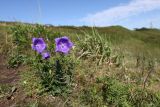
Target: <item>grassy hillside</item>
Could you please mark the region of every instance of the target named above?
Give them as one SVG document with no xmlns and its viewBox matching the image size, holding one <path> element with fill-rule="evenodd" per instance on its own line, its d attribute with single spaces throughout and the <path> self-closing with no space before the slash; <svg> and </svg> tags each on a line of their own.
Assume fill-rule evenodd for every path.
<svg viewBox="0 0 160 107">
<path fill-rule="evenodd" d="M 93 28 L 85 26 L 81 27 L 67 26 L 52 26 L 48 25 L 44 26 L 32 24 L 17 23 L 11 22 L 10 23 L 0 22 L 0 54 L 5 58 L 6 64 L 11 70 L 15 68 L 15 72 L 19 71 L 18 76 L 19 79 L 16 84 L 4 83 L 9 85 L 4 87 L 3 83 L 0 83 L 0 93 L 1 97 L 0 102 L 9 102 L 8 105 L 16 104 L 20 106 L 24 105 L 29 106 L 44 106 L 51 105 L 49 106 L 72 107 L 105 107 L 109 106 L 128 107 L 148 107 L 152 106 L 155 107 L 160 105 L 160 56 L 160 29 L 149 29 L 145 28 L 132 30 L 119 26 L 101 27 L 95 27 Z M 32 39 L 34 37 L 43 37 L 47 44 L 47 48 L 51 55 L 51 58 L 47 60 L 42 60 L 40 56 L 31 49 Z M 55 53 L 55 49 L 54 38 L 68 36 L 74 44 L 74 47 L 68 55 L 63 55 Z M 12 95 L 15 100 L 11 101 L 5 100 L 7 91 L 6 90 L 12 91 L 16 87 L 18 91 Z M 23 101 L 17 98 L 26 97 Z M 57 67 L 57 62 L 58 60 L 61 66 Z M 17 96 L 21 93 L 24 93 L 20 96 Z M 64 81 L 68 83 L 64 85 Z M 71 78 L 69 80 L 65 78 Z"/>
</svg>

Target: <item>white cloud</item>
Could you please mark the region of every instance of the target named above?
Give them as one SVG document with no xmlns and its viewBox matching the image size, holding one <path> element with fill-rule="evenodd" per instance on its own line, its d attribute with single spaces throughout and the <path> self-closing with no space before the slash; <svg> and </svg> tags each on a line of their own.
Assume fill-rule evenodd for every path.
<svg viewBox="0 0 160 107">
<path fill-rule="evenodd" d="M 81 21 L 85 23 L 90 25 L 95 24 L 93 25 L 103 26 L 112 24 L 116 22 L 116 21 L 120 21 L 132 16 L 137 15 L 141 13 L 150 11 L 156 9 L 160 9 L 160 0 L 130 0 L 132 1 L 128 3 L 128 4 L 116 6 L 117 7 L 113 7 L 109 9 L 98 12 L 94 14 L 91 14 L 81 19 Z"/>
</svg>

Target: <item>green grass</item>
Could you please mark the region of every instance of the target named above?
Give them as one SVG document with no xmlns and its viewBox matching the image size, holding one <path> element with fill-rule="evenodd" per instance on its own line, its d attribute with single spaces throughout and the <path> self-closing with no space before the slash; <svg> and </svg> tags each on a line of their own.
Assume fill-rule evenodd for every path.
<svg viewBox="0 0 160 107">
<path fill-rule="evenodd" d="M 81 27 L 67 26 L 57 26 L 59 27 L 51 26 L 42 26 L 23 24 L 18 24 L 19 28 L 18 33 L 19 38 L 17 38 L 18 44 L 14 41 L 16 38 L 11 37 L 18 32 L 10 32 L 9 28 L 17 26 L 17 23 L 6 23 L 5 26 L 2 22 L 0 25 L 0 34 L 1 38 L 0 43 L 3 46 L 0 48 L 0 52 L 9 56 L 8 58 L 10 62 L 11 67 L 25 66 L 25 64 L 29 65 L 33 63 L 31 59 L 34 54 L 30 48 L 31 40 L 30 40 L 33 36 L 40 37 L 49 38 L 48 45 L 54 47 L 54 38 L 60 36 L 69 36 L 75 45 L 75 49 L 71 53 L 70 57 L 75 61 L 75 67 L 73 81 L 74 81 L 73 85 L 74 87 L 71 93 L 65 96 L 59 96 L 52 100 L 54 107 L 55 102 L 60 100 L 60 105 L 69 106 L 76 106 L 99 107 L 115 106 L 122 107 L 130 107 L 134 106 L 139 107 L 143 106 L 147 107 L 158 106 L 160 101 L 160 84 L 159 86 L 160 78 L 160 41 L 160 29 L 142 29 L 130 30 L 126 28 L 120 26 L 100 27 L 95 27 L 93 28 L 85 26 Z M 44 96 L 39 94 L 41 89 L 43 88 L 40 83 L 40 78 L 38 78 L 36 70 L 29 67 L 30 68 L 21 73 L 21 85 L 24 89 L 27 94 L 39 96 Z M 18 57 L 18 55 L 26 56 L 23 59 Z M 54 56 L 54 49 L 50 48 L 50 50 Z M 28 105 L 37 105 L 39 101 Z M 45 94 L 47 97 L 49 93 L 46 92 Z M 17 29 L 12 29 L 12 31 L 16 31 Z M 39 103 L 44 103 L 43 101 Z M 25 40 L 23 36 L 26 38 Z"/>
<path fill-rule="evenodd" d="M 0 98 L 3 98 L 7 96 L 8 94 L 9 96 L 10 91 L 11 93 L 12 87 L 12 86 L 8 84 L 0 84 Z"/>
</svg>

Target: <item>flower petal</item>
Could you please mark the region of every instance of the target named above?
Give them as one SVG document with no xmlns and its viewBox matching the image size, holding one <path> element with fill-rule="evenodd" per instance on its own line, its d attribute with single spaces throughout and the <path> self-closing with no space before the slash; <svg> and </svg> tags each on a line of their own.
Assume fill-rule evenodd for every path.
<svg viewBox="0 0 160 107">
<path fill-rule="evenodd" d="M 37 38 L 32 38 L 32 43 L 34 43 Z"/>
<path fill-rule="evenodd" d="M 51 57 L 50 56 L 49 52 L 46 52 L 42 53 L 42 55 L 43 59 L 47 59 Z"/>
<path fill-rule="evenodd" d="M 61 38 L 55 38 L 55 43 L 58 44 L 58 42 L 59 42 Z"/>
<path fill-rule="evenodd" d="M 55 40 L 56 44 L 55 42 L 56 46 L 55 52 L 60 52 L 65 54 L 69 54 L 68 53 L 72 47 L 73 45 L 73 44 L 67 36 L 63 36 L 65 37 L 57 38 Z"/>
<path fill-rule="evenodd" d="M 42 53 L 46 48 L 46 44 L 43 39 L 44 38 L 32 38 L 32 49 L 37 51 L 38 53 Z"/>
</svg>

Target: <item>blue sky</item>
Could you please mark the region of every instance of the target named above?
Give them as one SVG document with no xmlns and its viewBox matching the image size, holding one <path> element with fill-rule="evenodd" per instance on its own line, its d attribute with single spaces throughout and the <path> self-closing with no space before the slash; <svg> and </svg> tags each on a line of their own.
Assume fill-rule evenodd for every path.
<svg viewBox="0 0 160 107">
<path fill-rule="evenodd" d="M 149 27 L 152 21 L 153 27 L 160 28 L 160 0 L 1 0 L 0 3 L 1 3 L 0 10 L 0 20 L 7 21 L 18 21 L 34 23 L 46 24 L 61 25 L 72 25 L 79 26 L 83 25 L 96 26 L 104 26 L 117 25 L 121 25 L 128 28 L 147 27 Z"/>
</svg>

